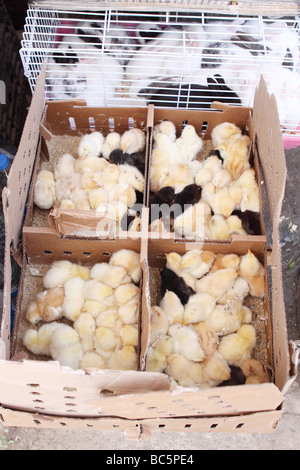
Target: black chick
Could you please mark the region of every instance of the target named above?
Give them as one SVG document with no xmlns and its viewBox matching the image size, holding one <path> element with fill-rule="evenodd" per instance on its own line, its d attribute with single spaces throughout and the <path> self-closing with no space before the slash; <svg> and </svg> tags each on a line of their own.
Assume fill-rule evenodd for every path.
<svg viewBox="0 0 300 470">
<path fill-rule="evenodd" d="M 145 156 L 143 152 L 135 152 L 137 153 L 132 153 L 131 156 L 132 157 L 134 166 L 144 175 L 145 175 Z"/>
<path fill-rule="evenodd" d="M 175 194 L 174 201 L 174 203 L 179 205 L 181 208 L 181 213 L 188 207 L 186 206 L 194 205 L 200 200 L 202 189 L 201 187 L 196 185 L 197 184 L 190 184 L 185 187 L 180 193 Z"/>
<path fill-rule="evenodd" d="M 112 151 L 109 156 L 109 161 L 110 163 L 119 164 L 123 164 L 124 162 L 124 158 L 125 158 L 127 154 L 124 154 L 122 150 L 120 149 L 116 149 Z"/>
<path fill-rule="evenodd" d="M 162 188 L 158 191 L 152 195 L 151 195 L 149 200 L 150 206 L 156 204 L 160 205 L 161 204 L 168 204 L 170 207 L 174 202 L 174 198 L 175 192 L 174 188 L 170 186 L 167 186 Z"/>
<path fill-rule="evenodd" d="M 161 283 L 161 292 L 163 297 L 167 290 L 174 292 L 178 296 L 181 301 L 182 305 L 185 305 L 188 301 L 191 295 L 195 294 L 195 291 L 185 283 L 184 279 L 176 274 L 174 271 L 168 268 L 164 268 L 164 269 L 160 271 Z"/>
<path fill-rule="evenodd" d="M 247 233 L 247 234 L 254 235 L 260 235 L 261 233 L 260 217 L 259 213 L 247 210 L 243 212 L 240 210 L 234 210 L 231 215 L 235 215 L 239 217 L 240 218 L 242 222 L 242 226 Z"/>
<path fill-rule="evenodd" d="M 223 163 L 224 159 L 223 159 L 219 150 L 215 149 L 211 151 L 210 152 L 208 156 L 208 157 L 213 156 L 217 156 L 222 163 Z"/>
<path fill-rule="evenodd" d="M 230 366 L 231 378 L 227 380 L 222 382 L 219 386 L 225 386 L 240 385 L 245 384 L 246 380 L 246 378 L 243 373 L 240 367 L 234 366 Z"/>
</svg>

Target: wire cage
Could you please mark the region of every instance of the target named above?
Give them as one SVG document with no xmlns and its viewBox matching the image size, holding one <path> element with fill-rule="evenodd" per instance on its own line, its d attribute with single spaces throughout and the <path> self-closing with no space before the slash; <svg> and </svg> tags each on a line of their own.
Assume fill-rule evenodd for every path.
<svg viewBox="0 0 300 470">
<path fill-rule="evenodd" d="M 254 93 L 261 74 L 265 77 L 270 92 L 276 96 L 283 134 L 300 135 L 300 22 L 298 14 L 269 16 L 261 14 L 238 14 L 230 12 L 176 8 L 177 1 L 170 7 L 160 11 L 139 8 L 135 11 L 111 9 L 117 5 L 110 2 L 111 7 L 99 9 L 92 8 L 87 11 L 71 8 L 62 10 L 61 2 L 55 2 L 46 8 L 43 1 L 29 5 L 20 53 L 25 73 L 33 92 L 42 62 L 47 58 L 47 76 L 45 92 L 47 100 L 60 99 L 83 98 L 91 106 L 144 106 L 150 103 L 163 107 L 203 109 L 209 108 L 214 100 L 236 105 L 252 106 Z"/>
</svg>

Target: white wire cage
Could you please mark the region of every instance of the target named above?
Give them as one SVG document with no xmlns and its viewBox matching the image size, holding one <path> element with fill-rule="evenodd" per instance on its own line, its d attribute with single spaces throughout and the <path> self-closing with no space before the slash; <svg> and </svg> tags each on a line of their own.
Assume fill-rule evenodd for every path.
<svg viewBox="0 0 300 470">
<path fill-rule="evenodd" d="M 254 93 L 261 74 L 265 77 L 270 92 L 276 95 L 283 134 L 292 134 L 300 136 L 300 21 L 298 16 L 273 17 L 258 15 L 243 15 L 205 11 L 120 11 L 109 9 L 87 11 L 69 10 L 32 6 L 28 9 L 20 52 L 25 72 L 33 92 L 43 60 L 47 59 L 47 76 L 45 92 L 47 100 L 61 99 L 84 98 L 90 106 L 144 106 L 150 103 L 163 107 L 203 109 L 211 107 L 213 100 L 236 105 L 252 106 Z"/>
</svg>

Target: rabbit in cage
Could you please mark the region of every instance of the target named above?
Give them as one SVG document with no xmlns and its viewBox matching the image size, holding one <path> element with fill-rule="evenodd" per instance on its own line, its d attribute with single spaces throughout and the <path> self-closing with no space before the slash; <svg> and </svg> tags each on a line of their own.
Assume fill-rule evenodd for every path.
<svg viewBox="0 0 300 470">
<path fill-rule="evenodd" d="M 116 59 L 108 54 L 97 53 L 96 50 L 92 53 L 91 47 L 87 50 L 85 42 L 81 41 L 78 36 L 68 36 L 60 43 L 48 60 L 46 84 L 51 99 L 85 99 L 88 105 L 95 106 L 101 106 L 107 103 L 107 100 L 114 98 L 117 88 L 121 87 L 124 73 L 123 67 L 118 63 Z"/>
</svg>

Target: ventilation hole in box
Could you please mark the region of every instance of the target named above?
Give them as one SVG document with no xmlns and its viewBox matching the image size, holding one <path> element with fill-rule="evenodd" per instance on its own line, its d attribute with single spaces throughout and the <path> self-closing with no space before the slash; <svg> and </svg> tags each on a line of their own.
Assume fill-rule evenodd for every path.
<svg viewBox="0 0 300 470">
<path fill-rule="evenodd" d="M 113 428 L 119 428 L 119 425 L 115 424 L 113 424 Z"/>
<path fill-rule="evenodd" d="M 41 400 L 37 399 L 32 401 L 35 403 L 45 403 Z"/>
<path fill-rule="evenodd" d="M 41 422 L 35 419 L 34 418 L 33 423 L 37 425 L 41 425 Z"/>
<path fill-rule="evenodd" d="M 210 429 L 214 429 L 218 427 L 218 425 L 219 424 L 215 423 L 211 425 L 210 428 Z"/>
<path fill-rule="evenodd" d="M 192 425 L 190 424 L 185 424 L 184 428 L 191 428 Z"/>
<path fill-rule="evenodd" d="M 68 399 L 76 399 L 76 397 L 74 396 L 66 396 L 63 398 Z"/>
<path fill-rule="evenodd" d="M 86 252 L 86 251 L 82 253 L 84 255 L 82 256 L 89 257 L 93 254 L 90 252 Z"/>
<path fill-rule="evenodd" d="M 65 387 L 64 386 L 63 391 L 73 392 L 77 392 L 77 388 L 71 387 Z"/>
<path fill-rule="evenodd" d="M 90 117 L 88 118 L 89 122 L 89 126 L 91 130 L 94 130 L 95 128 L 95 121 L 93 117 Z"/>
<path fill-rule="evenodd" d="M 159 259 L 164 259 L 167 257 L 163 254 L 158 254 L 155 256 Z"/>
<path fill-rule="evenodd" d="M 43 411 L 46 409 L 43 407 L 35 406 L 37 407 L 34 407 L 35 410 L 39 411 Z"/>
<path fill-rule="evenodd" d="M 101 395 L 108 396 L 113 396 L 114 394 L 114 392 L 108 389 L 104 389 L 100 391 Z"/>
<path fill-rule="evenodd" d="M 44 250 L 44 254 L 48 255 L 52 255 L 54 253 L 50 250 Z"/>
<path fill-rule="evenodd" d="M 235 428 L 235 429 L 239 429 L 243 427 L 245 424 L 246 423 L 239 423 Z"/>
<path fill-rule="evenodd" d="M 30 392 L 30 394 L 38 396 L 42 395 L 38 392 Z"/>
<path fill-rule="evenodd" d="M 205 120 L 202 124 L 201 133 L 204 134 L 206 133 L 208 122 L 206 121 Z"/>
<path fill-rule="evenodd" d="M 147 407 L 148 411 L 149 410 L 157 409 L 157 407 L 153 406 Z"/>
<path fill-rule="evenodd" d="M 68 256 L 72 255 L 72 252 L 68 251 L 63 251 L 63 254 Z"/>
<path fill-rule="evenodd" d="M 128 120 L 128 127 L 129 129 L 133 129 L 134 127 L 134 121 L 133 117 L 129 117 Z"/>
<path fill-rule="evenodd" d="M 211 396 L 209 396 L 206 398 L 210 400 L 215 399 L 219 399 L 222 397 L 213 395 Z"/>
<path fill-rule="evenodd" d="M 75 403 L 65 403 L 65 406 L 72 406 L 70 407 L 74 406 L 72 407 L 77 407 L 77 404 Z"/>
<path fill-rule="evenodd" d="M 113 117 L 110 117 L 109 120 L 109 131 L 112 132 L 115 130 L 115 122 Z"/>
<path fill-rule="evenodd" d="M 134 405 L 140 406 L 138 405 L 145 405 L 145 402 L 139 402 Z"/>
<path fill-rule="evenodd" d="M 73 117 L 69 117 L 69 121 L 71 130 L 76 130 L 76 123 L 74 118 Z"/>
<path fill-rule="evenodd" d="M 105 256 L 109 256 L 112 254 L 108 252 L 102 252 L 102 255 Z"/>
<path fill-rule="evenodd" d="M 93 428 L 94 426 L 92 424 L 88 423 L 86 425 L 87 428 Z"/>
<path fill-rule="evenodd" d="M 60 422 L 60 425 L 64 427 L 65 426 L 67 426 L 67 424 L 63 422 Z"/>
<path fill-rule="evenodd" d="M 27 384 L 28 387 L 37 388 L 41 386 L 38 384 L 30 383 L 32 384 Z"/>
</svg>

